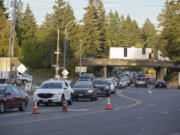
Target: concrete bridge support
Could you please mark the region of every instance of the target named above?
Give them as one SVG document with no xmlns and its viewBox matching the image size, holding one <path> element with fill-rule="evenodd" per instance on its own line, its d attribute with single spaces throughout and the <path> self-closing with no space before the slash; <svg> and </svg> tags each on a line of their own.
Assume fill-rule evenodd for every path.
<svg viewBox="0 0 180 135">
<path fill-rule="evenodd" d="M 164 69 L 165 68 L 161 67 L 157 69 L 156 70 L 156 79 L 159 79 L 164 80 Z"/>
</svg>

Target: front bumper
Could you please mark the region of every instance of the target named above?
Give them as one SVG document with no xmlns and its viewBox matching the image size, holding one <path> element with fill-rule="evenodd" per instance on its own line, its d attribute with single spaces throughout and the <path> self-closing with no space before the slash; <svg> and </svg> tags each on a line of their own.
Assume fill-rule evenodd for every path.
<svg viewBox="0 0 180 135">
<path fill-rule="evenodd" d="M 40 103 L 57 103 L 61 102 L 61 99 L 62 95 L 54 95 L 50 98 L 41 98 L 37 95 L 36 94 L 33 98 L 33 101 L 35 101 L 35 100 L 39 102 Z"/>
</svg>

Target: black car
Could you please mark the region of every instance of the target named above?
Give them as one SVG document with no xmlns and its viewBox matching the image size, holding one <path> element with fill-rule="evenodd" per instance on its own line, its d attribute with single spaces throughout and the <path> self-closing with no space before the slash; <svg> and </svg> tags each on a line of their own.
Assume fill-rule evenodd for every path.
<svg viewBox="0 0 180 135">
<path fill-rule="evenodd" d="M 92 101 L 97 100 L 97 93 L 96 89 L 93 84 L 94 83 L 88 82 L 80 82 L 76 83 L 73 87 L 73 99 L 76 101 L 78 101 L 78 99 L 90 99 Z"/>
<path fill-rule="evenodd" d="M 11 85 L 2 84 L 1 86 L 0 84 L 0 113 L 2 113 L 9 109 L 18 108 L 20 112 L 21 111 L 25 111 L 28 104 L 28 94 L 18 87 Z"/>
<path fill-rule="evenodd" d="M 94 79 L 94 75 L 91 73 L 85 73 L 81 75 L 78 80 L 81 81 L 93 81 Z"/>
<path fill-rule="evenodd" d="M 162 80 L 157 80 L 155 83 L 155 88 L 166 88 L 166 81 Z"/>
<path fill-rule="evenodd" d="M 111 91 L 110 88 L 110 83 L 108 81 L 101 79 L 97 80 L 95 80 L 94 83 L 98 93 L 98 96 L 106 95 L 104 96 L 110 96 Z"/>
</svg>

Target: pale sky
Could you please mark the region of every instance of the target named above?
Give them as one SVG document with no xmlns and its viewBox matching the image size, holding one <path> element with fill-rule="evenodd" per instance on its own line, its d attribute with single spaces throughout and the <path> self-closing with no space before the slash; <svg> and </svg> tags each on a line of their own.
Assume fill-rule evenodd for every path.
<svg viewBox="0 0 180 135">
<path fill-rule="evenodd" d="M 147 17 L 148 18 L 149 18 L 154 25 L 157 26 L 158 24 L 157 17 L 159 13 L 160 13 L 164 6 L 164 4 L 166 0 L 103 0 L 104 6 L 106 11 L 106 15 L 110 10 L 111 9 L 113 11 L 118 11 L 119 15 L 123 15 L 126 16 L 129 14 L 131 18 L 136 20 L 140 27 L 141 26 L 142 26 Z M 52 6 L 54 5 L 54 1 L 56 0 L 20 0 L 22 1 L 24 5 L 22 6 L 25 8 L 28 2 L 35 16 L 37 23 L 40 24 L 44 21 L 45 15 L 52 12 Z M 66 0 L 66 2 L 69 1 L 74 11 L 74 14 L 77 20 L 83 19 L 82 18 L 85 12 L 83 8 L 87 6 L 88 2 L 88 0 Z M 5 4 L 10 3 L 11 0 L 5 0 Z"/>
</svg>

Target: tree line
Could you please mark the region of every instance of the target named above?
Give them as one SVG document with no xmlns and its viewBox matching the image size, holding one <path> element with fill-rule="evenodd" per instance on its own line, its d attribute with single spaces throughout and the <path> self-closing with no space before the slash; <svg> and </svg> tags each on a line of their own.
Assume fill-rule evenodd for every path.
<svg viewBox="0 0 180 135">
<path fill-rule="evenodd" d="M 102 0 L 88 0 L 88 6 L 84 8 L 85 12 L 83 19 L 79 21 L 75 18 L 73 10 L 69 2 L 62 0 L 56 0 L 52 13 L 46 15 L 44 22 L 39 26 L 28 3 L 24 12 L 19 10 L 18 9 L 16 18 L 15 51 L 15 55 L 26 65 L 30 68 L 51 68 L 55 61 L 55 57 L 54 53 L 56 49 L 57 41 L 57 29 L 60 29 L 60 40 L 61 58 L 64 54 L 64 44 L 67 43 L 67 58 L 80 58 L 80 50 L 82 51 L 82 57 L 87 57 L 91 56 L 99 58 L 104 58 L 108 57 L 109 47 L 146 47 L 153 48 L 154 52 L 154 57 L 156 60 L 157 54 L 157 50 L 161 50 L 165 56 L 169 57 L 174 61 L 180 61 L 180 0 L 167 0 L 164 7 L 158 16 L 159 26 L 158 26 L 160 30 L 157 30 L 153 23 L 147 18 L 142 27 L 139 27 L 136 21 L 129 16 L 119 15 L 118 11 L 106 13 Z M 0 56 L 3 57 L 8 56 L 9 49 L 10 27 L 10 19 L 4 4 L 4 0 L 0 0 Z M 72 62 L 68 65 L 71 66 Z M 83 47 L 80 49 L 80 45 Z"/>
</svg>

